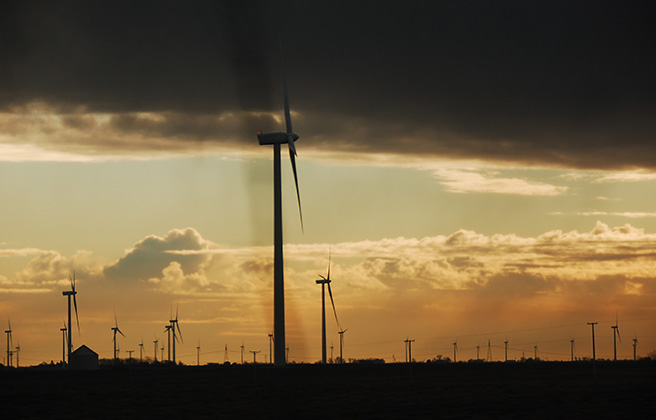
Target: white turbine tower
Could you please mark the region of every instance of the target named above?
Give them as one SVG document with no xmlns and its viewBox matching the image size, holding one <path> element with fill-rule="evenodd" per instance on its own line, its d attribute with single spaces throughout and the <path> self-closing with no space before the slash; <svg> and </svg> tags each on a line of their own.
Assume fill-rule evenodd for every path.
<svg viewBox="0 0 656 420">
<path fill-rule="evenodd" d="M 116 314 L 115 315 L 115 326 L 110 329 L 113 331 L 113 336 L 114 354 L 113 359 L 114 357 L 114 364 L 118 363 L 117 362 L 117 341 L 116 336 L 117 332 L 123 336 L 125 337 L 125 336 L 120 330 L 118 326 Z"/>
<path fill-rule="evenodd" d="M 295 158 L 297 154 L 294 142 L 300 137 L 293 132 L 292 126 L 282 48 L 282 40 L 280 46 L 283 82 L 284 104 L 284 111 L 286 126 L 286 132 L 280 132 L 264 134 L 258 132 L 258 140 L 260 145 L 273 145 L 274 153 L 274 262 L 274 363 L 277 367 L 286 365 L 285 350 L 286 345 L 285 334 L 284 282 L 283 252 L 282 205 L 281 164 L 281 145 L 286 143 L 288 146 L 290 158 L 296 189 L 301 225 L 302 230 L 303 225 Z"/>
</svg>

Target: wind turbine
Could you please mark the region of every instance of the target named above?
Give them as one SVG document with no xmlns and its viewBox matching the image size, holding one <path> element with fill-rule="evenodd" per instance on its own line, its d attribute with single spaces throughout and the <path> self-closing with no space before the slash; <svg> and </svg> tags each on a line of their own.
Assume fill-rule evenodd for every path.
<svg viewBox="0 0 656 420">
<path fill-rule="evenodd" d="M 329 261 L 327 275 L 326 277 L 319 275 L 320 279 L 316 280 L 316 284 L 321 284 L 322 290 L 321 298 L 322 306 L 322 363 L 325 364 L 327 363 L 327 350 L 326 331 L 325 308 L 325 288 L 327 284 L 328 290 L 335 318 L 335 319 L 340 332 L 342 329 L 337 316 L 333 297 L 330 284 L 331 282 L 330 277 L 331 259 L 331 255 L 329 251 Z"/>
<path fill-rule="evenodd" d="M 596 355 L 595 338 L 594 327 L 599 323 L 595 322 L 588 322 L 587 324 L 591 326 L 592 332 L 592 344 L 593 357 L 592 359 L 594 363 L 596 360 Z"/>
<path fill-rule="evenodd" d="M 286 132 L 280 132 L 264 134 L 258 133 L 258 140 L 260 145 L 273 145 L 274 174 L 274 335 L 275 339 L 274 352 L 275 366 L 282 366 L 286 365 L 285 350 L 286 345 L 285 334 L 284 287 L 283 246 L 282 211 L 281 159 L 281 145 L 287 143 L 296 189 L 301 226 L 303 230 L 303 222 L 295 159 L 296 155 L 295 141 L 300 137 L 293 132 L 287 88 L 287 84 L 282 49 L 282 42 L 280 38 L 281 67 L 283 79 L 284 111 L 286 126 Z"/>
<path fill-rule="evenodd" d="M 344 329 L 344 330 L 337 331 L 340 336 L 340 363 L 344 363 L 343 355 L 343 351 L 344 333 L 349 330 L 348 329 Z"/>
<path fill-rule="evenodd" d="M 18 344 L 15 349 L 16 351 L 16 368 L 19 368 L 19 360 L 20 346 L 20 342 L 18 342 Z"/>
<path fill-rule="evenodd" d="M 153 341 L 154 347 L 154 361 L 157 362 L 157 348 L 159 340 L 155 337 L 155 340 Z"/>
<path fill-rule="evenodd" d="M 66 339 L 67 327 L 65 322 L 64 320 L 63 328 L 59 328 L 62 333 L 63 344 L 62 347 L 62 364 L 64 364 L 65 366 L 66 360 Z"/>
<path fill-rule="evenodd" d="M 75 271 L 73 271 L 73 275 L 69 277 L 71 287 L 71 291 L 62 291 L 62 295 L 67 296 L 68 298 L 68 338 L 67 342 L 68 348 L 67 347 L 68 362 L 70 365 L 70 359 L 72 351 L 72 344 L 71 309 L 71 297 L 72 295 L 75 312 L 78 330 L 78 334 L 80 330 L 78 312 L 76 300 L 76 296 L 77 292 L 75 288 L 76 280 L 75 275 Z"/>
<path fill-rule="evenodd" d="M 634 361 L 637 360 L 636 354 L 636 350 L 638 341 L 636 336 L 634 334 L 633 343 L 633 357 Z"/>
<path fill-rule="evenodd" d="M 574 356 L 575 344 L 575 340 L 576 339 L 572 338 L 570 340 L 571 359 L 571 361 L 574 361 Z"/>
<path fill-rule="evenodd" d="M 117 362 L 117 341 L 116 336 L 117 332 L 123 336 L 125 337 L 125 336 L 120 330 L 118 326 L 117 319 L 115 313 L 115 326 L 110 329 L 113 331 L 113 335 L 114 355 L 114 364 L 118 363 Z"/>
<path fill-rule="evenodd" d="M 143 349 L 144 344 L 143 341 L 143 336 L 142 339 L 140 343 L 139 342 L 140 352 L 140 363 L 142 363 L 143 359 L 142 361 Z"/>
<path fill-rule="evenodd" d="M 176 363 L 176 348 L 175 346 L 178 339 L 178 337 L 176 334 L 176 327 L 179 334 L 180 340 L 180 342 L 183 342 L 181 333 L 178 321 L 178 309 L 176 306 L 176 314 L 175 319 L 171 319 L 170 321 L 171 329 L 173 334 L 172 349 L 173 362 Z"/>
<path fill-rule="evenodd" d="M 507 362 L 508 360 L 508 339 L 506 338 L 504 342 L 504 361 Z"/>
<path fill-rule="evenodd" d="M 454 363 L 458 362 L 457 361 L 457 338 L 456 341 L 452 343 L 452 344 L 454 348 Z"/>
<path fill-rule="evenodd" d="M 8 329 L 4 331 L 7 335 L 7 366 L 13 366 L 12 362 L 11 357 L 13 353 L 11 349 L 13 347 L 12 330 L 10 321 L 8 318 Z"/>
<path fill-rule="evenodd" d="M 538 360 L 538 356 L 537 354 L 538 350 L 538 346 L 536 343 L 534 346 L 534 360 L 536 361 Z"/>
<path fill-rule="evenodd" d="M 198 344 L 196 348 L 197 350 L 197 366 L 199 366 L 199 362 L 200 348 L 200 342 L 198 339 Z"/>
<path fill-rule="evenodd" d="M 613 340 L 614 348 L 614 361 L 618 360 L 617 359 L 617 339 L 619 338 L 620 344 L 621 342 L 621 338 L 618 326 L 618 317 L 616 312 L 616 324 L 610 327 L 613 329 L 613 336 L 614 342 Z"/>
</svg>

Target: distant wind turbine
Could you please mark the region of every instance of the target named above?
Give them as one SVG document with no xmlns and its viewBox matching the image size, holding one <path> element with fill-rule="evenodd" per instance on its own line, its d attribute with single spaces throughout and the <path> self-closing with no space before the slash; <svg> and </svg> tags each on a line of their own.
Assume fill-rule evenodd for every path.
<svg viewBox="0 0 656 420">
<path fill-rule="evenodd" d="M 591 326 L 592 332 L 592 344 L 593 357 L 592 359 L 594 363 L 596 359 L 595 337 L 594 328 L 598 323 L 596 322 L 588 322 L 587 324 Z"/>
<path fill-rule="evenodd" d="M 453 347 L 454 354 L 454 358 L 453 360 L 455 364 L 457 361 L 457 340 L 452 343 Z"/>
<path fill-rule="evenodd" d="M 617 339 L 619 338 L 620 344 L 621 342 L 621 338 L 618 325 L 618 317 L 616 312 L 616 324 L 610 327 L 613 329 L 613 334 L 614 354 L 614 361 L 618 360 L 617 359 Z"/>
<path fill-rule="evenodd" d="M 349 330 L 347 329 L 342 330 L 338 331 L 339 337 L 340 335 L 340 363 L 344 363 L 343 353 L 344 335 L 345 332 Z"/>
<path fill-rule="evenodd" d="M 115 315 L 115 326 L 110 329 L 113 331 L 113 335 L 114 355 L 114 364 L 118 363 L 117 362 L 117 343 L 116 334 L 118 333 L 125 337 L 125 336 L 120 330 L 118 326 L 116 314 Z"/>
<path fill-rule="evenodd" d="M 170 324 L 166 326 L 165 327 L 165 331 L 168 335 L 168 361 L 171 362 L 171 329 L 174 327 Z M 162 358 L 163 360 L 163 356 L 162 354 Z"/>
<path fill-rule="evenodd" d="M 571 361 L 574 361 L 574 356 L 575 344 L 575 340 L 576 339 L 572 338 L 570 340 L 571 359 Z"/>
<path fill-rule="evenodd" d="M 200 348 L 200 342 L 198 339 L 198 344 L 196 348 L 197 350 L 197 366 L 199 366 L 199 362 Z"/>
<path fill-rule="evenodd" d="M 8 318 L 8 329 L 4 332 L 8 335 L 6 336 L 7 340 L 7 366 L 13 366 L 12 359 L 12 355 L 13 353 L 11 349 L 12 349 L 13 345 L 12 330 L 10 321 Z"/>
<path fill-rule="evenodd" d="M 286 127 L 286 132 L 280 132 L 264 134 L 258 132 L 258 140 L 260 145 L 273 145 L 274 153 L 273 159 L 274 163 L 274 335 L 275 339 L 274 362 L 275 366 L 282 366 L 286 364 L 285 351 L 286 344 L 285 335 L 284 282 L 283 251 L 282 208 L 281 161 L 281 144 L 288 144 L 290 158 L 296 189 L 301 225 L 303 230 L 303 223 L 299 188 L 295 161 L 296 155 L 295 141 L 299 139 L 298 135 L 293 132 L 287 88 L 287 84 L 282 47 L 282 40 L 280 40 L 281 63 L 283 80 L 284 108 Z"/>
<path fill-rule="evenodd" d="M 154 361 L 157 362 L 157 348 L 159 340 L 155 337 L 155 340 L 153 341 L 154 347 Z"/>
<path fill-rule="evenodd" d="M 177 363 L 176 358 L 176 342 L 178 339 L 178 335 L 180 342 L 183 342 L 178 320 L 178 309 L 176 306 L 176 314 L 175 319 L 170 320 L 173 337 L 172 344 L 172 351 L 173 361 L 175 365 Z M 177 328 L 178 334 L 176 334 L 176 330 Z"/>
<path fill-rule="evenodd" d="M 144 345 L 143 340 L 143 336 L 142 339 L 140 343 L 139 342 L 140 353 L 140 357 L 139 362 L 142 363 L 143 359 L 143 349 Z"/>
<path fill-rule="evenodd" d="M 504 361 L 507 362 L 508 360 L 508 339 L 505 339 L 504 344 Z"/>
<path fill-rule="evenodd" d="M 65 365 L 66 363 L 66 338 L 67 328 L 66 323 L 64 320 L 63 326 L 64 327 L 59 330 L 62 332 L 62 364 Z"/>
<path fill-rule="evenodd" d="M 15 347 L 16 353 L 16 368 L 18 368 L 20 367 L 19 362 L 20 346 L 20 342 L 17 343 L 19 344 Z"/>
<path fill-rule="evenodd" d="M 75 272 L 74 270 L 72 276 L 69 275 L 69 278 L 71 286 L 71 291 L 63 291 L 61 294 L 68 297 L 68 335 L 67 346 L 68 344 L 67 354 L 68 358 L 67 359 L 70 366 L 70 359 L 72 351 L 72 339 L 71 300 L 72 295 L 75 312 L 78 330 L 79 334 L 80 329 L 78 312 L 76 300 L 76 296 L 77 292 L 75 288 L 76 284 Z"/>
<path fill-rule="evenodd" d="M 332 293 L 331 288 L 330 272 L 331 266 L 331 255 L 329 251 L 329 261 L 327 273 L 326 277 L 319 275 L 320 279 L 316 280 L 316 284 L 321 284 L 322 290 L 321 298 L 322 306 L 322 363 L 325 364 L 327 363 L 327 348 L 326 331 L 325 308 L 325 288 L 327 284 L 328 290 L 335 318 L 339 331 L 343 330 L 342 329 L 337 317 L 336 310 Z"/>
<path fill-rule="evenodd" d="M 637 352 L 636 354 L 638 340 L 636 336 L 634 334 L 633 343 L 633 359 L 634 361 L 637 360 Z"/>
</svg>

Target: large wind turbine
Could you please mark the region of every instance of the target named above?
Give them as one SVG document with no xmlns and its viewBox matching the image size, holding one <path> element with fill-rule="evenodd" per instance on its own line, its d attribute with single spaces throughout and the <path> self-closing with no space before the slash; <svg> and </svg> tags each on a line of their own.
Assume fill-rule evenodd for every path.
<svg viewBox="0 0 656 420">
<path fill-rule="evenodd" d="M 316 284 L 321 284 L 322 288 L 322 293 L 321 297 L 322 305 L 322 363 L 325 364 L 327 363 L 327 350 L 326 331 L 325 308 L 325 287 L 327 284 L 330 298 L 335 318 L 339 331 L 342 331 L 341 325 L 339 323 L 337 316 L 334 302 L 330 284 L 331 283 L 330 276 L 330 267 L 331 257 L 329 252 L 329 262 L 328 269 L 326 277 L 319 275 L 320 279 L 316 280 Z"/>
<path fill-rule="evenodd" d="M 118 363 L 117 362 L 117 343 L 116 336 L 117 332 L 123 336 L 125 337 L 125 336 L 120 330 L 118 326 L 116 315 L 115 316 L 115 326 L 110 329 L 113 331 L 113 335 L 114 355 L 114 364 Z"/>
<path fill-rule="evenodd" d="M 69 277 L 71 287 L 71 291 L 63 291 L 61 294 L 68 297 L 68 321 L 67 360 L 70 365 L 70 358 L 72 351 L 72 334 L 71 311 L 71 297 L 72 295 L 75 312 L 78 330 L 80 330 L 79 323 L 78 308 L 77 310 L 76 295 L 77 293 L 75 287 L 76 280 L 75 276 L 75 272 L 73 270 L 73 275 Z"/>
<path fill-rule="evenodd" d="M 282 212 L 281 159 L 281 144 L 288 144 L 290 158 L 296 189 L 301 225 L 303 229 L 302 215 L 295 159 L 297 154 L 294 142 L 300 137 L 293 132 L 292 126 L 282 48 L 282 41 L 280 41 L 281 62 L 283 79 L 284 109 L 286 128 L 286 132 L 280 132 L 264 134 L 258 132 L 258 140 L 260 145 L 273 145 L 274 153 L 273 159 L 274 163 L 274 363 L 277 367 L 286 365 L 285 350 L 286 344 L 285 333 L 284 284 Z"/>
</svg>

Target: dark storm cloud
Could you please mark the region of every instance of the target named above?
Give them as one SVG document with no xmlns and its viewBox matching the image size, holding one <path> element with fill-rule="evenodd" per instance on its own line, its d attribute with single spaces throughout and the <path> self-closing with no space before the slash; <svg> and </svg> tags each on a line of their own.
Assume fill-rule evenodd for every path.
<svg viewBox="0 0 656 420">
<path fill-rule="evenodd" d="M 294 125 L 308 148 L 330 147 L 357 152 L 417 153 L 458 158 L 478 158 L 580 167 L 655 167 L 654 40 L 651 29 L 654 13 L 648 3 L 603 1 L 597 2 L 317 2 L 105 2 L 5 2 L 1 31 L 3 39 L 0 87 L 4 107 L 39 100 L 64 107 L 82 106 L 95 111 L 171 111 L 185 115 L 226 111 L 280 111 L 280 73 L 276 31 L 282 29 L 292 108 L 300 113 Z"/>
</svg>

